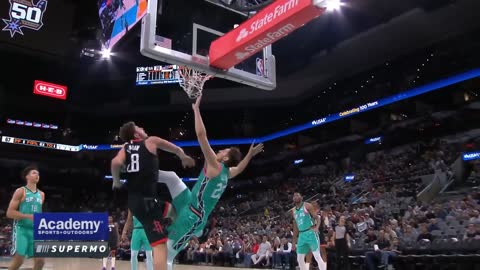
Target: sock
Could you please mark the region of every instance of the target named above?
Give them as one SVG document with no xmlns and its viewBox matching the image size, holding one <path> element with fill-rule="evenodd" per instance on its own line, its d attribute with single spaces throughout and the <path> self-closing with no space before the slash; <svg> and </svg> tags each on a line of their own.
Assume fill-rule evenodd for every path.
<svg viewBox="0 0 480 270">
<path fill-rule="evenodd" d="M 319 250 L 318 250 L 314 252 L 313 251 L 313 255 L 314 257 L 317 262 L 319 270 L 325 270 L 327 269 L 327 265 L 325 261 L 323 261 L 323 258 L 322 258 Z"/>
<path fill-rule="evenodd" d="M 138 264 L 138 255 L 139 251 L 136 251 L 132 250 L 131 253 L 131 270 L 137 270 Z M 147 264 L 148 266 L 148 261 Z"/>
<path fill-rule="evenodd" d="M 187 187 L 174 171 L 165 171 L 159 170 L 159 175 L 158 180 L 157 182 L 166 184 L 169 191 L 173 199 L 183 192 Z"/>
<path fill-rule="evenodd" d="M 307 267 L 304 269 L 309 270 L 310 268 L 310 263 L 305 263 L 305 267 Z"/>
<path fill-rule="evenodd" d="M 146 251 L 146 257 L 147 261 L 146 262 L 147 270 L 153 270 L 153 260 L 152 251 Z"/>
<path fill-rule="evenodd" d="M 115 267 L 115 262 L 116 258 L 114 255 L 111 259 L 111 268 L 114 269 Z"/>
<path fill-rule="evenodd" d="M 106 268 L 107 266 L 107 264 L 108 258 L 103 258 L 102 260 L 103 264 L 103 268 Z"/>
<path fill-rule="evenodd" d="M 305 254 L 297 254 L 297 259 L 299 266 L 300 270 L 304 270 L 308 269 L 306 267 L 305 258 Z"/>
</svg>

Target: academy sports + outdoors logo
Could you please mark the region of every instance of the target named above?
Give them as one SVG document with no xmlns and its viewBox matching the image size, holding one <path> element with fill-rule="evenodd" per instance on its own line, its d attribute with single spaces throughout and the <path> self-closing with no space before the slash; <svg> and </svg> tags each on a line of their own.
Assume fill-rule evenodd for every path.
<svg viewBox="0 0 480 270">
<path fill-rule="evenodd" d="M 36 213 L 34 216 L 34 237 L 35 241 L 41 240 L 46 241 L 104 241 L 108 239 L 108 217 L 107 213 Z"/>
<path fill-rule="evenodd" d="M 43 16 L 46 11 L 48 2 L 47 0 L 9 0 L 10 4 L 9 15 L 10 19 L 3 19 L 3 21 L 6 25 L 1 31 L 9 31 L 12 39 L 16 33 L 23 36 L 24 34 L 22 29 L 25 28 L 37 31 L 41 29 L 43 25 Z"/>
<path fill-rule="evenodd" d="M 99 258 L 108 256 L 108 213 L 34 213 L 34 255 L 40 257 L 94 257 Z"/>
<path fill-rule="evenodd" d="M 100 225 L 101 221 L 75 221 L 71 218 L 66 221 L 48 221 L 44 218 L 41 218 L 39 224 L 38 230 L 38 234 L 53 234 L 57 235 L 64 234 L 62 235 L 75 234 L 94 234 L 98 232 Z"/>
</svg>

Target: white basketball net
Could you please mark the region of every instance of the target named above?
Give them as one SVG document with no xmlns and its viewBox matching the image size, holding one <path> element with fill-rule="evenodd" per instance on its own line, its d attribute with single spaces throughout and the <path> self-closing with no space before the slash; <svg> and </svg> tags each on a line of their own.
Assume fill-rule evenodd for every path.
<svg viewBox="0 0 480 270">
<path fill-rule="evenodd" d="M 182 77 L 182 81 L 180 81 L 180 85 L 191 99 L 195 99 L 201 96 L 202 94 L 203 87 L 206 81 L 213 77 L 213 75 L 207 74 L 203 72 L 199 71 L 187 66 L 182 66 L 179 70 L 180 76 Z"/>
</svg>

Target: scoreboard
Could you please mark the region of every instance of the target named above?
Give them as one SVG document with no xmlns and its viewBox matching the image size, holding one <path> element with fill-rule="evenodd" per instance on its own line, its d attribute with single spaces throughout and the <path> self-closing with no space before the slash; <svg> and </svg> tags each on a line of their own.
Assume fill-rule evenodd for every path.
<svg viewBox="0 0 480 270">
<path fill-rule="evenodd" d="M 158 66 L 136 67 L 136 86 L 143 85 L 164 84 L 177 83 L 181 82 L 182 78 L 180 76 L 179 69 L 179 65 L 169 65 L 165 66 Z"/>
<path fill-rule="evenodd" d="M 22 145 L 50 149 L 65 151 L 74 152 L 79 152 L 81 147 L 77 146 L 69 145 L 54 143 L 40 141 L 27 139 L 11 137 L 6 136 L 2 136 L 1 141 L 3 143 Z"/>
</svg>

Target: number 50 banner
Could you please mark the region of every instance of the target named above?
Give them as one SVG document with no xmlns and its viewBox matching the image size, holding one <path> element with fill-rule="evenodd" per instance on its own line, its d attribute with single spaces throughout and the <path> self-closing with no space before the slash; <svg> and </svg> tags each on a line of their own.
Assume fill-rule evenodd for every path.
<svg viewBox="0 0 480 270">
<path fill-rule="evenodd" d="M 24 35 L 23 32 L 24 29 L 30 29 L 36 31 L 42 28 L 43 24 L 43 16 L 47 8 L 47 0 L 41 0 L 34 4 L 33 1 L 31 2 L 19 0 L 10 0 L 10 20 L 3 19 L 6 25 L 1 31 L 9 31 L 11 37 L 13 38 L 16 34 L 20 35 Z"/>
<path fill-rule="evenodd" d="M 69 33 L 71 32 L 73 12 L 73 5 L 67 1 L 35 0 L 2 0 L 0 3 L 0 41 L 3 41 L 29 48 L 55 54 L 63 54 L 68 41 Z"/>
</svg>

